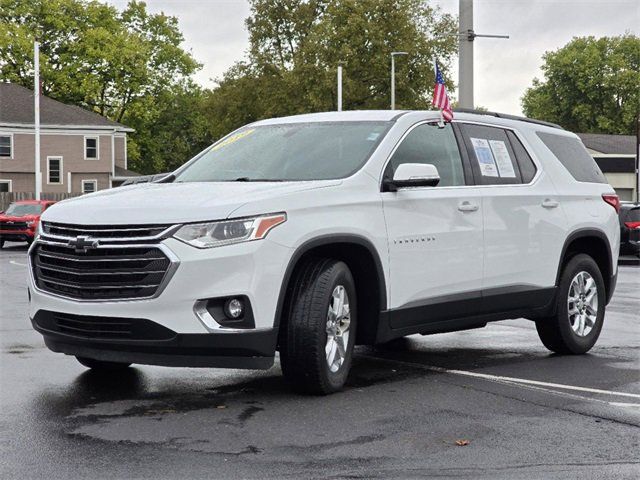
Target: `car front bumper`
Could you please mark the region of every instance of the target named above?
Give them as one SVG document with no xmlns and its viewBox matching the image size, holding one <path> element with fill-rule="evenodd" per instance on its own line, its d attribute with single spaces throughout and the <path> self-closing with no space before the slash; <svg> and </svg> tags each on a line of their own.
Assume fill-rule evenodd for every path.
<svg viewBox="0 0 640 480">
<path fill-rule="evenodd" d="M 169 239 L 162 242 L 178 259 L 178 266 L 159 296 L 154 298 L 122 301 L 83 301 L 66 298 L 39 290 L 35 284 L 30 261 L 29 271 L 30 317 L 34 328 L 43 335 L 48 348 L 56 352 L 108 361 L 174 366 L 248 368 L 268 368 L 272 365 L 276 347 L 277 331 L 275 319 L 280 289 L 291 250 L 267 239 L 205 250 L 196 249 L 175 239 Z M 244 295 L 250 301 L 256 328 L 237 329 L 226 328 L 203 321 L 197 314 L 195 306 L 200 300 Z M 111 335 L 108 331 L 101 333 L 99 327 L 84 328 L 83 323 L 92 319 L 103 324 L 123 322 L 139 326 L 144 323 L 150 330 L 165 329 L 165 334 L 159 337 Z M 58 314 L 69 316 L 81 323 L 79 331 L 57 328 L 53 318 Z"/>
</svg>

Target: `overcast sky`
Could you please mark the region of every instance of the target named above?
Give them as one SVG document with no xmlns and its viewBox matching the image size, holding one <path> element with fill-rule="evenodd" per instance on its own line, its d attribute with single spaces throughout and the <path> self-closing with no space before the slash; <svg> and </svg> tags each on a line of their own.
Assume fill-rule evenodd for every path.
<svg viewBox="0 0 640 480">
<path fill-rule="evenodd" d="M 535 76 L 541 77 L 541 56 L 545 51 L 554 50 L 564 45 L 574 36 L 613 36 L 628 31 L 640 35 L 640 0 L 474 0 L 475 31 L 479 34 L 509 34 L 510 40 L 477 39 L 475 43 L 475 103 L 492 110 L 515 114 L 521 114 L 520 98 Z M 147 0 L 148 8 L 153 12 L 161 11 L 177 17 L 185 37 L 185 48 L 191 51 L 197 60 L 203 64 L 203 68 L 196 76 L 196 80 L 205 87 L 213 87 L 217 78 L 236 61 L 244 57 L 248 44 L 248 35 L 243 21 L 249 14 L 248 0 Z M 430 0 L 446 12 L 458 15 L 458 0 Z M 108 0 L 121 9 L 127 0 Z M 457 60 L 453 79 L 457 82 Z"/>
</svg>

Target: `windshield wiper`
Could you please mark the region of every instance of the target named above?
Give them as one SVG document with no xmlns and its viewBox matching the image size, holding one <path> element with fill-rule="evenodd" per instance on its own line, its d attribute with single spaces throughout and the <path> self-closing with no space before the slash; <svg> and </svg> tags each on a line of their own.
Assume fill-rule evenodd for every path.
<svg viewBox="0 0 640 480">
<path fill-rule="evenodd" d="M 276 179 L 256 178 L 245 177 L 247 176 L 243 177 L 240 177 L 230 181 L 241 182 L 283 182 L 287 180 L 280 179 Z"/>
</svg>

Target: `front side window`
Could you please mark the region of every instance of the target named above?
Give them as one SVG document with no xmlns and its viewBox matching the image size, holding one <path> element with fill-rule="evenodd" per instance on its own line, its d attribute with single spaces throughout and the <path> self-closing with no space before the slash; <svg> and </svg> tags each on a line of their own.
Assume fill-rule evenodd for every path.
<svg viewBox="0 0 640 480">
<path fill-rule="evenodd" d="M 364 165 L 379 143 L 390 126 L 390 122 L 331 122 L 299 123 L 246 127 L 226 137 L 209 148 L 177 175 L 175 182 L 259 181 L 295 181 L 340 179 L 352 175 Z"/>
<path fill-rule="evenodd" d="M 430 123 L 417 126 L 403 139 L 391 158 L 385 172 L 385 178 L 391 179 L 398 166 L 405 163 L 413 163 L 432 164 L 437 168 L 440 178 L 439 186 L 457 186 L 465 184 L 463 164 L 451 124 L 446 124 L 444 128 L 439 128 L 437 124 Z"/>
<path fill-rule="evenodd" d="M 99 159 L 98 150 L 98 137 L 85 137 L 85 159 Z"/>
<path fill-rule="evenodd" d="M 97 188 L 97 180 L 83 180 L 82 183 L 82 192 L 83 194 L 96 192 Z"/>
<path fill-rule="evenodd" d="M 0 158 L 4 157 L 5 158 L 12 158 L 12 135 L 0 135 Z"/>
<path fill-rule="evenodd" d="M 62 184 L 62 158 L 58 157 L 52 157 L 48 159 L 48 173 L 47 180 L 49 184 Z"/>
</svg>

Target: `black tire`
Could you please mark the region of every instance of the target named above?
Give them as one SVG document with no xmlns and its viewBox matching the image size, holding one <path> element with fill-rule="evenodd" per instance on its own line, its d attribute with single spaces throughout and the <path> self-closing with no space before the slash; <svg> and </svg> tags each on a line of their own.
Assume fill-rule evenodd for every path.
<svg viewBox="0 0 640 480">
<path fill-rule="evenodd" d="M 348 267 L 344 262 L 325 258 L 315 258 L 306 261 L 293 279 L 292 288 L 285 319 L 281 329 L 279 343 L 282 370 L 286 380 L 295 390 L 305 393 L 324 395 L 338 391 L 344 386 L 351 366 L 355 339 L 357 320 L 356 289 L 352 275 Z M 325 349 L 328 345 L 329 333 L 328 311 L 333 302 L 334 290 L 339 289 L 339 285 L 343 287 L 348 299 L 350 314 L 347 344 L 341 365 L 333 365 L 336 371 L 331 370 Z M 344 336 L 339 343 L 344 345 Z"/>
<path fill-rule="evenodd" d="M 0 240 L 0 248 L 1 250 L 4 246 L 5 240 Z"/>
<path fill-rule="evenodd" d="M 85 357 L 78 357 L 77 355 L 76 359 L 84 366 L 96 371 L 105 372 L 109 372 L 121 370 L 128 368 L 132 364 L 130 363 L 112 362 L 93 359 Z"/>
<path fill-rule="evenodd" d="M 604 321 L 606 298 L 605 286 L 602 275 L 596 262 L 588 254 L 577 254 L 570 259 L 564 268 L 560 277 L 557 294 L 555 316 L 536 320 L 536 327 L 539 337 L 547 349 L 559 354 L 583 354 L 589 351 L 595 344 L 600 334 Z M 571 282 L 581 272 L 586 272 L 592 277 L 596 284 L 598 307 L 595 323 L 589 333 L 583 336 L 578 335 L 572 328 L 569 313 L 568 299 Z"/>
</svg>

